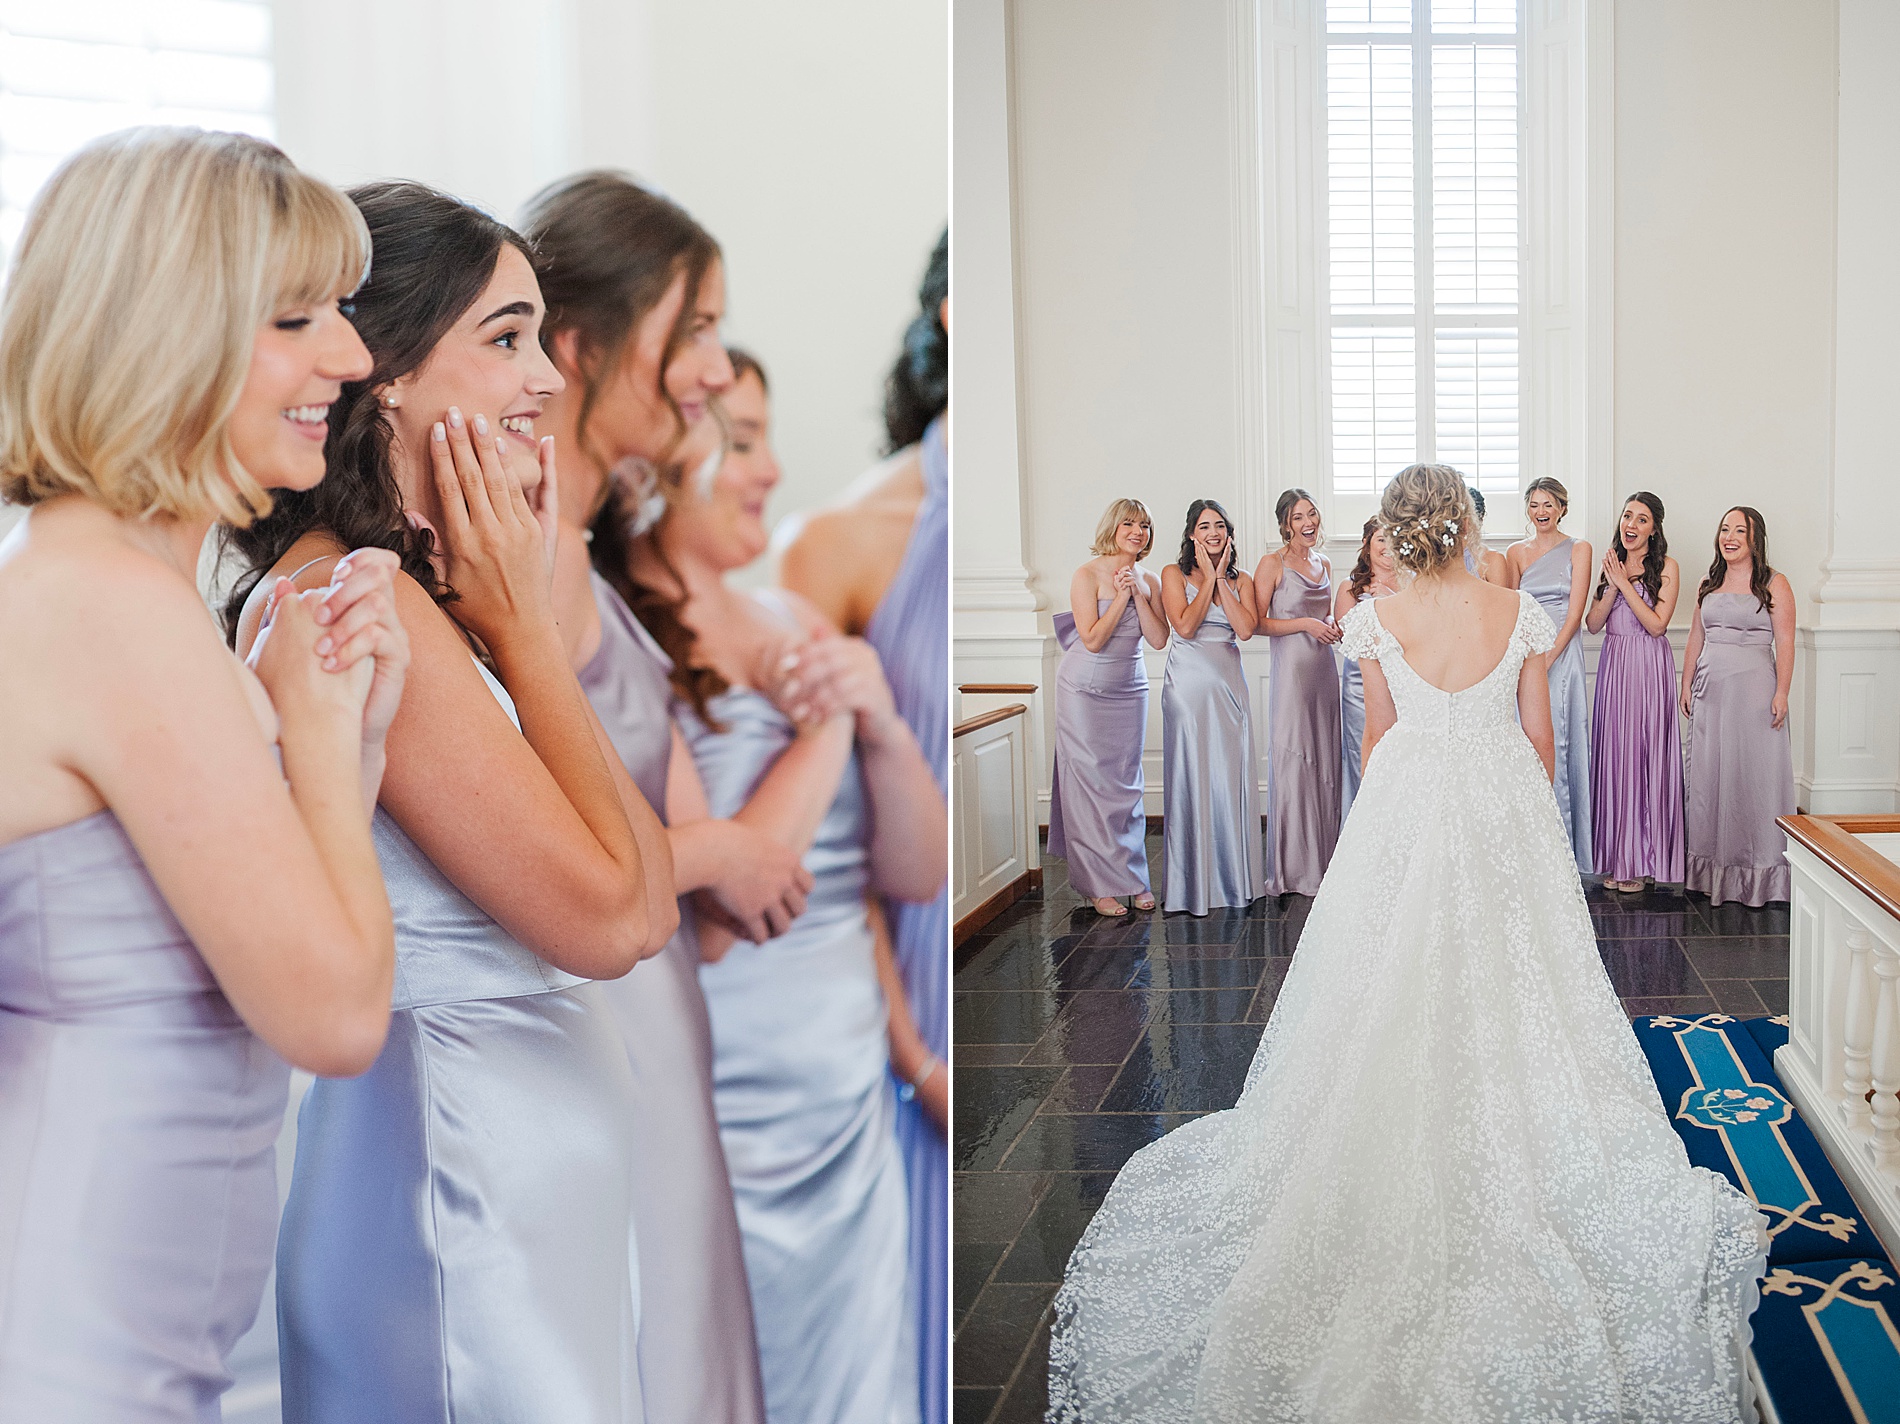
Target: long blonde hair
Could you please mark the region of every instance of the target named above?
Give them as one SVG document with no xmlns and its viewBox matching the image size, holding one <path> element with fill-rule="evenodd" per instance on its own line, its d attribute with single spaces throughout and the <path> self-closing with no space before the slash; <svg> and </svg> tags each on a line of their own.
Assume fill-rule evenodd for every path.
<svg viewBox="0 0 1900 1424">
<path fill-rule="evenodd" d="M 214 517 L 242 525 L 270 510 L 270 496 L 237 461 L 228 432 L 262 323 L 288 308 L 332 300 L 355 289 L 366 273 L 371 245 L 362 218 L 342 193 L 299 171 L 277 147 L 247 135 L 147 126 L 114 133 L 83 147 L 53 175 L 29 213 L 0 311 L 0 498 L 27 506 L 67 493 L 82 494 L 120 516 Z"/>
</svg>

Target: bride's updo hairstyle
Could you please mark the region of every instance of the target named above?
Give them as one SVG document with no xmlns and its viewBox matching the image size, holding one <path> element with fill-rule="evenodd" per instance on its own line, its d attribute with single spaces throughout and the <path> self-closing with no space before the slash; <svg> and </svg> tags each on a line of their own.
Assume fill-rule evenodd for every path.
<svg viewBox="0 0 1900 1424">
<path fill-rule="evenodd" d="M 1477 541 L 1478 517 L 1463 475 L 1447 465 L 1411 465 L 1392 478 L 1383 492 L 1378 520 L 1385 532 L 1389 551 L 1399 569 L 1415 576 L 1439 574 L 1450 568 L 1462 568 L 1465 551 Z"/>
<path fill-rule="evenodd" d="M 340 192 L 298 170 L 277 147 L 251 136 L 190 128 L 142 127 L 110 134 L 83 147 L 54 173 L 28 215 L 0 310 L 0 499 L 27 506 L 65 494 L 80 494 L 120 517 L 212 518 L 245 526 L 272 509 L 272 496 L 238 463 L 229 432 L 261 326 L 289 309 L 331 302 L 355 289 L 369 264 L 370 239 L 360 216 Z"/>
</svg>

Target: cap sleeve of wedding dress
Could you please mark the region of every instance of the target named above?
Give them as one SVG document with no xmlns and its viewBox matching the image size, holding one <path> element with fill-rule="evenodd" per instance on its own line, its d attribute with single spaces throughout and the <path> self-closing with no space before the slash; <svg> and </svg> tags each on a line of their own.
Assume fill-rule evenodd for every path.
<svg viewBox="0 0 1900 1424">
<path fill-rule="evenodd" d="M 1491 675 L 1457 692 L 1440 691 L 1414 673 L 1368 600 L 1341 621 L 1348 656 L 1383 659 L 1397 717 L 1369 760 L 1236 1104 L 1177 1126 L 1129 1159 L 1078 1243 L 1054 1306 L 1048 1419 L 1056 1424 L 1348 1424 L 1480 1420 L 1487 1424 L 1738 1424 L 1744 1415 L 1741 1361 L 1767 1242 L 1759 1211 L 1726 1180 L 1689 1162 L 1606 972 L 1548 774 L 1514 714 L 1522 658 L 1551 647 L 1555 629 L 1533 598 L 1524 595 L 1510 643 Z"/>
<path fill-rule="evenodd" d="M 1517 629 L 1528 655 L 1545 654 L 1554 646 L 1557 632 L 1554 623 L 1532 593 L 1520 589 L 1520 605 Z"/>
<path fill-rule="evenodd" d="M 1364 597 L 1348 613 L 1340 625 L 1343 634 L 1341 647 L 1345 657 L 1357 660 L 1380 660 L 1385 631 L 1373 611 L 1374 599 Z"/>
</svg>

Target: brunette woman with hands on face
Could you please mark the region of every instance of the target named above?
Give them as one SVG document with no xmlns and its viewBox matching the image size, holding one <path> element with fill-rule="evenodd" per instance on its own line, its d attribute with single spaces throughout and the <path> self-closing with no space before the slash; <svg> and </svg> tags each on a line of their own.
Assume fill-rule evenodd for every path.
<svg viewBox="0 0 1900 1424">
<path fill-rule="evenodd" d="M 223 647 L 195 584 L 200 548 L 215 519 L 241 524 L 324 477 L 322 418 L 343 383 L 366 375 L 370 358 L 339 307 L 363 275 L 370 240 L 343 195 L 298 172 L 274 146 L 246 136 L 153 127 L 92 142 L 55 172 L 27 218 L 0 317 L 0 496 L 29 508 L 0 553 L 0 1049 L 0 1418 L 195 1421 L 216 1416 L 230 1349 L 257 1313 L 276 1225 L 275 1152 L 292 1064 L 324 1075 L 358 1074 L 376 1058 L 388 1023 L 394 939 L 369 824 L 409 653 L 388 597 L 394 558 L 378 548 L 350 552 L 300 597 L 271 588 L 272 628 L 244 667 Z"/>
<path fill-rule="evenodd" d="M 254 570 L 316 576 L 345 543 L 380 542 L 403 561 L 395 596 L 413 642 L 409 687 L 394 724 L 375 832 L 397 922 L 397 982 L 389 1041 L 371 1071 L 350 1083 L 319 1082 L 307 1097 L 279 1248 L 279 1314 L 286 1421 L 475 1418 L 548 1423 L 640 1418 L 630 1185 L 643 1145 L 630 1129 L 630 1066 L 598 978 L 618 977 L 662 945 L 678 924 L 664 829 L 627 777 L 576 682 L 551 609 L 550 568 L 559 509 L 551 442 L 537 441 L 533 422 L 563 382 L 538 345 L 542 298 L 520 236 L 463 203 L 417 184 L 386 182 L 352 190 L 376 246 L 374 277 L 358 295 L 354 319 L 375 364 L 331 409 L 326 481 L 232 540 Z M 243 645 L 254 626 L 262 581 L 239 583 L 230 608 Z"/>
<path fill-rule="evenodd" d="M 1072 576 L 1069 617 L 1056 616 L 1056 632 L 1065 649 L 1056 680 L 1056 747 L 1051 793 L 1048 852 L 1067 860 L 1070 883 L 1103 917 L 1118 918 L 1129 912 L 1119 899 L 1133 895 L 1136 910 L 1153 909 L 1145 846 L 1144 781 L 1140 756 L 1145 736 L 1149 683 L 1141 652 L 1143 640 L 1158 650 L 1167 646 L 1168 627 L 1157 577 L 1138 566 L 1153 544 L 1152 520 L 1141 501 L 1125 497 L 1110 504 L 1098 524 L 1090 558 Z"/>
<path fill-rule="evenodd" d="M 1257 770 L 1247 688 L 1238 645 L 1255 631 L 1252 578 L 1239 570 L 1229 517 L 1215 500 L 1195 500 L 1189 507 L 1179 558 L 1162 571 L 1161 598 L 1173 632 L 1162 693 L 1164 781 L 1164 907 L 1202 915 L 1215 906 L 1245 906 L 1264 893 Z"/>
</svg>

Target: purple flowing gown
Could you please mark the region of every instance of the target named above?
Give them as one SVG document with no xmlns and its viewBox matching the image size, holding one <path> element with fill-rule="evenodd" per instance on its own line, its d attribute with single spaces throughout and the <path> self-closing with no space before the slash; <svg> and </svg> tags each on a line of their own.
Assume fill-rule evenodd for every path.
<svg viewBox="0 0 1900 1424">
<path fill-rule="evenodd" d="M 741 1238 L 713 1105 L 711 1028 L 698 974 L 699 948 L 690 904 L 683 902 L 681 928 L 657 956 L 603 987 L 620 1025 L 634 1078 L 634 1133 L 644 1150 L 633 1179 L 633 1211 L 639 1261 L 639 1372 L 646 1424 L 762 1424 L 763 1392 Z M 593 574 L 593 589 L 602 624 L 600 647 L 578 678 L 637 789 L 662 814 L 672 743 L 670 661 L 610 584 Z"/>
<path fill-rule="evenodd" d="M 1305 632 L 1272 637 L 1269 674 L 1269 765 L 1266 846 L 1266 894 L 1316 894 L 1337 840 L 1341 820 L 1342 734 L 1341 679 L 1332 648 Z M 1330 578 L 1314 581 L 1287 566 L 1272 596 L 1268 616 L 1275 619 L 1330 618 L 1333 607 Z"/>
<path fill-rule="evenodd" d="M 1705 639 L 1692 682 L 1692 716 L 1686 757 L 1686 884 L 1707 894 L 1715 905 L 1734 900 L 1752 906 L 1790 899 L 1790 871 L 1785 859 L 1786 839 L 1775 818 L 1796 812 L 1789 729 L 1772 727 L 1771 705 L 1777 686 L 1771 617 L 1752 594 L 1710 593 L 1700 605 Z"/>
<path fill-rule="evenodd" d="M 912 730 L 941 789 L 946 789 L 949 739 L 948 556 L 948 464 L 944 416 L 939 416 L 926 430 L 919 452 L 926 493 L 915 517 L 902 564 L 869 621 L 865 635 L 880 656 L 898 711 Z M 919 1377 L 923 1424 L 944 1424 L 947 1412 L 949 1323 L 947 1309 L 949 1187 L 946 1137 L 915 1100 L 898 1105 L 897 1130 L 910 1188 L 911 1271 L 918 1312 Z M 948 885 L 926 904 L 886 902 L 897 965 L 917 1027 L 929 1049 L 941 1058 L 948 1053 Z"/>
<path fill-rule="evenodd" d="M 1674 656 L 1667 634 L 1650 635 L 1619 591 L 1607 619 L 1600 652 L 1591 725 L 1591 786 L 1593 859 L 1597 874 L 1611 880 L 1680 883 L 1684 877 L 1683 793 Z M 1654 604 L 1641 582 L 1632 584 L 1646 603 Z"/>
<path fill-rule="evenodd" d="M 1057 673 L 1055 766 L 1052 778 L 1048 854 L 1067 859 L 1071 887 L 1088 899 L 1151 894 L 1145 847 L 1142 752 L 1146 729 L 1149 682 L 1142 658 L 1142 634 L 1132 596 L 1103 649 L 1092 654 L 1078 639 L 1067 645 Z M 1098 614 L 1105 612 L 1112 599 L 1098 599 Z"/>
<path fill-rule="evenodd" d="M 0 1418 L 9 1424 L 61 1420 L 216 1421 L 230 1377 L 224 1361 L 256 1315 L 270 1266 L 278 1209 L 274 1150 L 287 1099 L 289 1067 L 242 1022 L 168 907 L 115 815 L 105 811 L 0 847 Z"/>
</svg>

